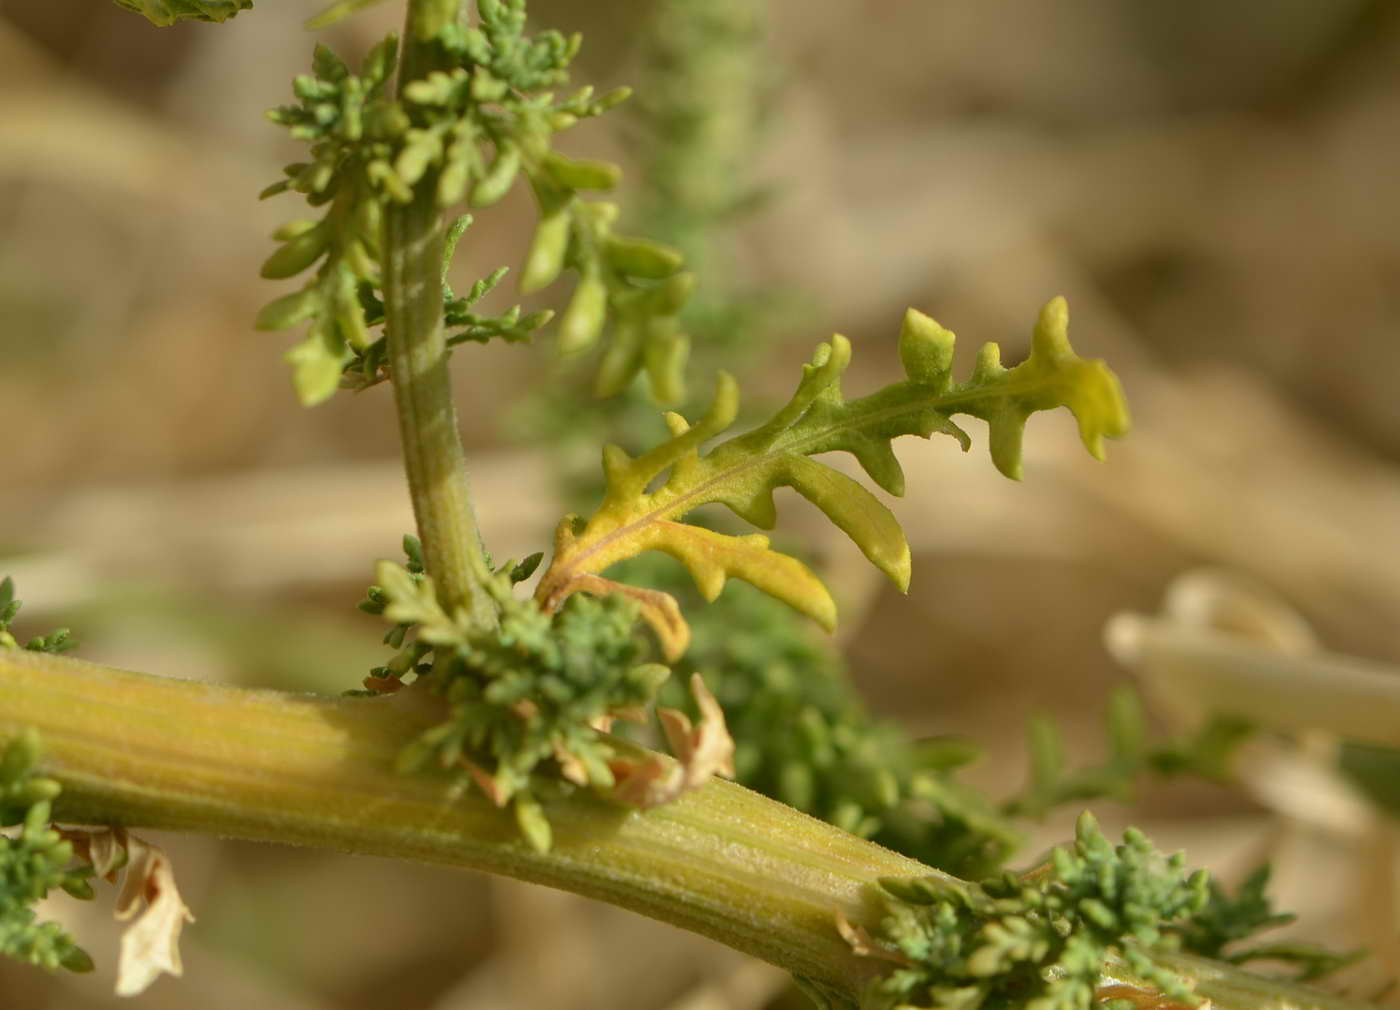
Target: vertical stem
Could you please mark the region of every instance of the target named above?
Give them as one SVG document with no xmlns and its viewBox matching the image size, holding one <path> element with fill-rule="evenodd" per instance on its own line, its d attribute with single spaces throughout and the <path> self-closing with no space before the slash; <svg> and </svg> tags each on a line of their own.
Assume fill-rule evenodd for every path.
<svg viewBox="0 0 1400 1010">
<path fill-rule="evenodd" d="M 446 228 L 435 196 L 434 173 L 419 181 L 410 204 L 389 206 L 384 216 L 384 291 L 388 352 L 409 487 L 426 567 L 436 584 L 441 602 L 449 611 L 461 605 L 481 624 L 495 623 L 495 610 L 481 586 L 489 574 L 472 503 L 448 369 L 448 352 L 442 318 L 441 274 Z M 432 37 L 459 16 L 457 0 L 410 0 L 400 68 L 400 86 L 442 67 L 442 55 Z"/>
</svg>

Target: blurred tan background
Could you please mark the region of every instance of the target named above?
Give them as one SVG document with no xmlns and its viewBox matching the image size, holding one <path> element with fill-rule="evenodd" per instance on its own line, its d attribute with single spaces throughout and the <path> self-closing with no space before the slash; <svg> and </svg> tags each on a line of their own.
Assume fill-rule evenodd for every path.
<svg viewBox="0 0 1400 1010">
<path fill-rule="evenodd" d="M 755 175 L 780 195 L 744 225 L 736 263 L 747 282 L 794 292 L 807 306 L 760 385 L 778 395 L 815 342 L 838 329 L 858 345 L 849 392 L 896 376 L 895 336 L 904 305 L 915 305 L 961 334 L 963 369 L 983 339 L 1019 361 L 1040 304 L 1067 295 L 1079 353 L 1107 358 L 1124 379 L 1136 428 L 1102 466 L 1082 455 L 1067 415 L 1032 422 L 1022 485 L 999 479 L 979 446 L 965 459 L 948 444 L 901 443 L 910 492 L 896 507 L 917 552 L 910 596 L 883 587 L 833 539 L 822 549 L 846 613 L 841 639 L 871 704 L 923 733 L 965 732 L 989 748 L 974 778 L 1004 793 L 1022 776 L 1026 716 L 1052 712 L 1083 756 L 1099 753 L 1104 692 L 1125 677 L 1100 646 L 1105 620 L 1120 609 L 1153 610 L 1172 576 L 1202 563 L 1247 573 L 1291 599 L 1330 649 L 1400 663 L 1400 5 L 1377 0 L 835 2 L 767 4 L 776 93 Z M 393 556 L 410 519 L 387 388 L 300 410 L 280 356 L 289 338 L 251 330 L 257 307 L 290 286 L 257 279 L 273 228 L 298 212 L 292 198 L 253 198 L 297 152 L 261 115 L 306 67 L 313 40 L 298 25 L 318 4 L 270 0 L 225 25 L 156 29 L 112 6 L 81 0 L 8 0 L 0 8 L 0 428 L 6 435 L 0 494 L 0 562 L 26 601 L 22 632 L 72 624 L 86 658 L 176 675 L 330 692 L 352 687 L 378 656 L 378 625 L 353 609 L 375 558 Z M 186 931 L 186 979 L 158 982 L 143 1006 L 464 1010 L 511 1007 L 748 1010 L 780 1000 L 781 978 L 705 942 L 569 897 L 465 874 L 247 845 L 169 839 L 178 875 L 200 922 Z M 1231 878 L 1268 852 L 1278 857 L 1282 904 L 1303 910 L 1315 940 L 1392 942 L 1397 873 L 1380 848 L 1305 828 L 1285 838 L 1267 807 L 1228 789 L 1149 787 L 1135 811 L 1107 811 L 1108 822 L 1136 821 Z M 543 455 L 508 438 L 500 421 L 516 395 L 551 369 L 545 347 L 464 349 L 454 368 L 487 538 L 498 558 L 545 548 L 559 510 Z M 615 86 L 637 70 L 633 32 L 648 2 L 533 0 L 534 22 L 586 33 L 575 80 Z M 0 1010 L 107 1007 L 116 935 L 101 908 L 67 913 L 101 967 L 93 979 L 52 979 L 0 963 Z M 480 216 L 457 258 L 463 279 L 521 259 L 531 215 L 519 193 Z M 359 55 L 398 18 L 391 3 L 338 26 L 327 39 L 345 56 Z M 628 160 L 623 135 L 604 121 L 564 137 L 565 152 Z M 818 527 L 794 502 L 796 526 Z"/>
</svg>

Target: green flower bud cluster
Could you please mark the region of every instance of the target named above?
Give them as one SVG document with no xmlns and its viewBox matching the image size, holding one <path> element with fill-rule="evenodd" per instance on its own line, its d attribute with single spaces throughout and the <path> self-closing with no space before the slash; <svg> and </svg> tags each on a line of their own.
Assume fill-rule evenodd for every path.
<svg viewBox="0 0 1400 1010">
<path fill-rule="evenodd" d="M 252 0 L 115 0 L 118 6 L 142 15 L 154 25 L 162 27 L 170 26 L 182 21 L 222 22 L 236 15 L 239 11 L 251 9 L 253 5 Z"/>
<path fill-rule="evenodd" d="M 1055 849 L 1045 864 L 1021 876 L 1008 873 L 975 886 L 940 878 L 882 879 L 883 916 L 870 951 L 900 965 L 871 985 L 862 1004 L 865 1010 L 930 1008 L 972 1010 L 1016 1007 L 1028 1010 L 1091 1010 L 1108 956 L 1114 952 L 1136 977 L 1171 1000 L 1193 1005 L 1196 1000 L 1183 978 L 1156 965 L 1145 952 L 1154 948 L 1177 949 L 1177 939 L 1168 924 L 1189 919 L 1204 907 L 1208 896 L 1206 872 L 1186 873 L 1181 853 L 1165 859 L 1137 829 L 1128 829 L 1120 846 L 1109 844 L 1088 812 L 1080 817 L 1073 846 Z"/>
<path fill-rule="evenodd" d="M 18 826 L 18 832 L 0 835 L 0 954 L 51 970 L 91 971 L 94 966 L 90 958 L 56 922 L 39 922 L 32 906 L 58 888 L 85 900 L 94 896 L 88 880 L 92 867 L 69 868 L 74 859 L 73 846 L 49 826 L 51 800 L 61 792 L 58 782 L 34 774 L 40 747 L 37 734 L 30 730 L 12 739 L 0 754 L 0 827 Z"/>
<path fill-rule="evenodd" d="M 625 87 L 595 98 L 591 88 L 583 88 L 561 102 L 539 88 L 563 84 L 580 40 L 548 31 L 530 40 L 523 37 L 524 1 L 479 3 L 481 26 L 449 33 L 442 41 L 461 65 L 405 86 L 404 97 L 423 125 L 411 131 L 396 167 L 409 186 L 429 168 L 439 168 L 437 201 L 445 207 L 466 195 L 473 206 L 486 207 L 502 198 L 523 171 L 536 197 L 541 215 L 521 272 L 520 290 L 528 294 L 551 286 L 568 267 L 580 278 L 559 322 L 559 352 L 567 357 L 585 354 L 598 344 L 610 317 L 613 321 L 612 339 L 600 365 L 595 390 L 600 397 L 620 393 L 644 369 L 656 400 L 670 404 L 683 397 L 683 375 L 688 345 L 675 320 L 693 285 L 693 276 L 681 273 L 683 256 L 668 246 L 612 232 L 619 211 L 613 203 L 584 201 L 581 192 L 612 190 L 621 178 L 619 168 L 607 162 L 571 159 L 552 150 L 552 136 L 584 119 L 599 116 L 630 96 Z M 488 162 L 480 142 L 489 142 L 493 153 Z"/>
<path fill-rule="evenodd" d="M 22 601 L 14 599 L 14 584 L 10 577 L 0 580 L 0 648 L 19 648 L 18 642 L 10 631 L 10 626 L 21 609 Z M 67 627 L 61 627 L 47 634 L 30 639 L 24 646 L 26 650 L 57 654 L 75 648 L 77 644 Z"/>
<path fill-rule="evenodd" d="M 435 38 L 443 68 L 402 84 L 398 99 L 388 94 L 398 46 L 392 37 L 373 49 L 358 76 L 325 47 L 317 47 L 312 74 L 296 78 L 293 89 L 299 103 L 273 109 L 269 117 L 311 145 L 311 160 L 286 166 L 285 178 L 264 190 L 263 197 L 293 189 L 315 206 L 330 205 L 321 219 L 292 221 L 273 235 L 282 244 L 262 266 L 263 277 L 282 280 L 317 266 L 316 277 L 300 291 L 278 298 L 261 311 L 256 326 L 270 330 L 310 323 L 306 338 L 288 353 L 298 394 L 307 405 L 323 401 L 342 385 L 357 389 L 383 378 L 384 350 L 369 333 L 384 321 L 378 290 L 382 273 L 380 232 L 384 205 L 409 203 L 420 187 L 430 187 L 437 207 L 448 208 L 464 200 L 480 208 L 501 200 L 523 174 L 539 199 L 541 217 L 521 277 L 521 292 L 530 293 L 551 285 L 567 266 L 581 277 L 560 323 L 560 351 L 577 355 L 596 345 L 611 315 L 615 333 L 596 382 L 600 396 L 618 392 L 645 368 L 658 400 L 679 400 L 687 345 L 675 320 L 693 284 L 678 253 L 666 246 L 612 234 L 616 206 L 580 200 L 579 191 L 613 188 L 621 174 L 614 164 L 565 158 L 551 149 L 553 135 L 615 106 L 630 94 L 623 88 L 598 97 L 587 87 L 560 101 L 547 88 L 565 83 L 580 40 L 552 31 L 526 36 L 524 0 L 480 0 L 477 26 L 450 25 Z M 523 315 L 517 307 L 498 317 L 476 316 L 469 307 L 501 278 L 499 270 L 465 299 L 446 299 L 445 324 L 462 329 L 448 341 L 523 340 L 551 318 L 544 311 Z"/>
<path fill-rule="evenodd" d="M 397 40 L 390 36 L 371 51 L 357 76 L 325 46 L 316 47 L 312 74 L 297 77 L 292 87 L 301 104 L 277 107 L 268 114 L 274 122 L 287 126 L 294 137 L 311 143 L 311 160 L 286 166 L 284 179 L 263 190 L 264 198 L 289 190 L 302 193 L 313 207 L 331 204 L 320 220 L 295 220 L 273 234 L 282 244 L 261 266 L 264 278 L 288 279 L 320 263 L 314 279 L 299 291 L 277 298 L 262 309 L 255 324 L 259 329 L 276 330 L 310 322 L 306 338 L 286 354 L 294 370 L 294 384 L 301 400 L 309 406 L 329 398 L 340 385 L 342 374 L 372 343 L 362 297 L 380 283 L 382 201 L 377 189 L 394 174 L 389 161 L 409 124 L 401 108 L 386 93 L 397 59 Z"/>
<path fill-rule="evenodd" d="M 368 684 L 379 690 L 395 690 L 412 674 L 424 680 L 413 689 L 429 689 L 447 702 L 449 717 L 411 742 L 400 755 L 399 768 L 406 772 L 433 765 L 456 773 L 463 789 L 473 783 L 499 806 L 510 804 L 524 839 L 541 852 L 549 849 L 552 834 L 540 800 L 557 791 L 581 787 L 612 788 L 614 746 L 598 731 L 617 717 L 639 717 L 670 673 L 665 666 L 646 662 L 634 604 L 624 600 L 578 596 L 553 615 L 545 614 L 532 600 L 515 598 L 510 586 L 528 577 L 539 557 L 501 568 L 489 586 L 501 613 L 498 628 L 474 628 L 462 613 L 449 615 L 438 605 L 431 580 L 410 556 L 410 569 L 382 562 L 368 599 L 360 606 L 397 623 L 386 640 L 400 650 L 394 661 L 373 671 Z"/>
<path fill-rule="evenodd" d="M 676 249 L 641 238 L 617 235 L 612 228 L 619 212 L 615 203 L 582 201 L 577 190 L 590 181 L 579 167 L 587 164 L 555 158 L 546 159 L 544 171 L 530 178 L 542 212 L 522 274 L 521 291 L 539 290 L 555 280 L 566 265 L 577 270 L 580 277 L 559 324 L 559 351 L 566 356 L 579 356 L 595 348 L 610 316 L 613 322 L 611 337 L 601 359 L 594 387 L 595 396 L 609 397 L 625 391 L 639 373 L 646 372 L 653 400 L 671 405 L 685 398 L 684 375 L 690 340 L 680 329 L 679 316 L 695 284 L 694 274 L 682 271 L 683 257 Z"/>
</svg>

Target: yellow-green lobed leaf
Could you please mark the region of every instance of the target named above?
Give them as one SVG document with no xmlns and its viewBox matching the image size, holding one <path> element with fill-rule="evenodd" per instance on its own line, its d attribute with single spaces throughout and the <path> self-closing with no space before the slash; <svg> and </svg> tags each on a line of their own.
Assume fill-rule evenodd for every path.
<svg viewBox="0 0 1400 1010">
<path fill-rule="evenodd" d="M 684 515 L 701 504 L 719 503 L 758 528 L 771 528 L 777 519 L 773 491 L 789 486 L 818 506 L 902 590 L 908 589 L 911 552 L 892 512 L 858 481 L 810 457 L 831 451 L 849 452 L 876 484 L 893 495 L 903 494 L 904 477 L 890 443 L 901 435 L 949 434 L 967 450 L 971 439 L 951 419 L 957 412 L 986 419 L 993 462 L 1007 477 L 1021 477 L 1021 435 L 1031 413 L 1066 406 L 1075 414 L 1085 446 L 1096 458 L 1103 458 L 1103 440 L 1126 433 L 1128 414 L 1117 378 L 1102 361 L 1078 358 L 1068 341 L 1068 306 L 1058 297 L 1045 307 L 1035 328 L 1030 358 L 1012 369 L 1001 367 L 997 345 L 984 345 L 969 380 L 959 383 L 951 377 L 955 335 L 912 308 L 905 316 L 899 351 L 908 378 L 860 399 L 846 402 L 839 384 L 852 355 L 849 342 L 839 335 L 818 347 L 790 401 L 768 423 L 701 453 L 703 444 L 732 425 L 739 406 L 734 379 L 721 373 L 709 411 L 693 426 L 678 414 L 665 415 L 673 438 L 634 459 L 617 446 L 606 447 L 602 461 L 608 486 L 601 506 L 585 524 L 569 517 L 556 534 L 555 557 L 537 589 L 537 598 L 550 609 L 574 591 L 610 591 L 598 574 L 614 563 L 651 549 L 671 554 L 686 565 L 705 597 L 714 599 L 729 576 L 745 579 L 830 628 L 836 608 L 824 586 L 803 563 L 773 550 L 762 535 L 734 536 L 683 523 Z"/>
</svg>

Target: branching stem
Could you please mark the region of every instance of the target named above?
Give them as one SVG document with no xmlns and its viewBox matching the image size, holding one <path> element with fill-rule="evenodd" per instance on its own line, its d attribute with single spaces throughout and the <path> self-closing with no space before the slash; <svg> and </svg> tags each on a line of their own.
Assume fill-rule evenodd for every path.
<svg viewBox="0 0 1400 1010">
<path fill-rule="evenodd" d="M 493 625 L 496 613 L 481 585 L 489 575 L 472 503 L 448 368 L 448 352 L 444 327 L 441 278 L 446 226 L 437 204 L 432 177 L 415 186 L 413 200 L 405 205 L 390 204 L 384 216 L 384 287 L 387 346 L 409 487 L 427 571 L 433 576 L 442 603 L 449 612 L 463 605 L 479 624 Z M 431 38 L 458 15 L 458 3 L 441 0 L 410 0 L 400 66 L 400 83 L 417 79 L 438 68 L 439 53 Z"/>
</svg>

